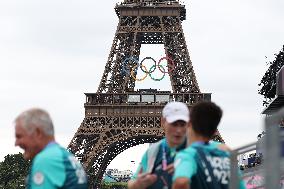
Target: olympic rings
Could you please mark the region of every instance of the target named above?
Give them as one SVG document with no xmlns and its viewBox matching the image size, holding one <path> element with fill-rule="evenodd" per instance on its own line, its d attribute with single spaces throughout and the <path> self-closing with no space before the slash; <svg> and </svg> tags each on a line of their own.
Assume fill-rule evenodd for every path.
<svg viewBox="0 0 284 189">
<path fill-rule="evenodd" d="M 169 73 L 173 71 L 175 68 L 175 64 L 173 60 L 169 57 L 168 56 L 160 58 L 157 64 L 156 60 L 151 57 L 147 57 L 143 58 L 141 62 L 139 64 L 138 58 L 134 57 L 129 57 L 125 58 L 122 64 L 122 74 L 125 74 L 130 76 L 136 81 L 143 81 L 149 75 L 152 80 L 156 81 L 160 81 L 163 79 L 164 79 L 166 73 Z M 161 78 L 154 78 L 152 74 L 156 69 L 157 65 L 163 75 Z M 145 65 L 143 65 L 143 62 L 146 60 L 152 60 L 154 63 L 155 64 L 150 67 L 149 72 L 147 69 Z M 136 78 L 135 75 L 137 72 L 138 68 L 139 68 L 146 74 L 141 78 Z M 163 60 L 167 60 L 168 65 L 165 65 L 168 67 L 168 71 L 166 72 L 166 71 L 163 65 L 161 65 L 161 63 Z M 126 65 L 131 61 L 135 64 L 134 65 L 130 70 L 130 67 Z"/>
</svg>

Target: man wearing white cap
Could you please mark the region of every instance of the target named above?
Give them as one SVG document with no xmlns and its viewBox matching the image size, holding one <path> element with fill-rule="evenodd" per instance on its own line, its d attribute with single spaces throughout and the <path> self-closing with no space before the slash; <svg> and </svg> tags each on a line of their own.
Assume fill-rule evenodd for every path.
<svg viewBox="0 0 284 189">
<path fill-rule="evenodd" d="M 152 189 L 157 188 L 162 189 L 171 188 L 172 183 L 173 163 L 176 152 L 186 147 L 186 132 L 189 120 L 189 112 L 188 108 L 184 103 L 180 102 L 169 102 L 164 108 L 162 112 L 161 124 L 164 129 L 165 133 L 165 138 L 151 145 L 145 153 L 142 158 L 142 160 L 136 172 L 132 178 L 128 183 L 128 189 Z"/>
<path fill-rule="evenodd" d="M 188 126 L 189 118 L 189 110 L 187 105 L 181 102 L 169 102 L 164 108 L 162 112 L 161 124 L 164 129 L 165 133 L 165 138 L 156 143 L 152 144 L 143 156 L 140 164 L 136 172 L 132 178 L 128 183 L 128 188 L 131 189 L 170 189 L 172 185 L 172 178 L 174 169 L 173 164 L 176 152 L 180 150 L 185 149 L 187 145 L 186 134 Z M 221 144 L 216 142 L 215 141 L 216 145 Z"/>
</svg>

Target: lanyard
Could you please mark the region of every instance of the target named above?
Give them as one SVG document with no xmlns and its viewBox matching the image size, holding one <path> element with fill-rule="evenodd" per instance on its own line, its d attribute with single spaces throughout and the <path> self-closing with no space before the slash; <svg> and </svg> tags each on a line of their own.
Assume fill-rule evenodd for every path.
<svg viewBox="0 0 284 189">
<path fill-rule="evenodd" d="M 167 167 L 167 159 L 166 148 L 170 149 L 169 150 L 169 154 L 170 158 L 173 158 L 175 156 L 176 152 L 180 150 L 180 149 L 184 149 L 186 146 L 186 139 L 184 143 L 180 145 L 176 148 L 170 148 L 168 145 L 166 140 L 164 141 L 163 141 L 161 145 L 162 145 L 162 169 L 165 171 Z"/>
<path fill-rule="evenodd" d="M 169 148 L 170 157 L 173 157 L 175 154 L 176 149 L 172 149 L 168 147 L 167 143 L 166 139 L 162 144 L 162 169 L 165 171 L 167 168 L 167 163 L 168 165 L 167 158 L 166 148 Z"/>
<path fill-rule="evenodd" d="M 162 169 L 165 171 L 167 167 L 167 163 L 166 152 L 166 141 L 162 143 Z"/>
</svg>

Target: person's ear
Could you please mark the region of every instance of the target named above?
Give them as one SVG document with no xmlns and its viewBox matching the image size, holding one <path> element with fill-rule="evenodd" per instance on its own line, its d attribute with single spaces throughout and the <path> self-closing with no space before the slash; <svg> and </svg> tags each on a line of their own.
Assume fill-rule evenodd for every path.
<svg viewBox="0 0 284 189">
<path fill-rule="evenodd" d="M 161 126 L 164 128 L 165 123 L 166 119 L 162 117 L 161 118 Z"/>
<path fill-rule="evenodd" d="M 193 126 L 192 125 L 191 121 L 190 120 L 188 123 L 188 128 Z"/>
<path fill-rule="evenodd" d="M 187 135 L 189 136 L 192 131 L 192 122 L 190 121 L 188 122 Z"/>
<path fill-rule="evenodd" d="M 43 136 L 43 132 L 40 128 L 36 127 L 34 131 L 35 136 L 41 138 Z"/>
</svg>

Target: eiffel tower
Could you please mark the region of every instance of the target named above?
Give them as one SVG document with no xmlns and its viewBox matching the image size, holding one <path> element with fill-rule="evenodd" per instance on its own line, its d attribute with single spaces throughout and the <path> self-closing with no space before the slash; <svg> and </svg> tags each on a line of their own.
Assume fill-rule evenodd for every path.
<svg viewBox="0 0 284 189">
<path fill-rule="evenodd" d="M 99 188 L 105 170 L 109 164 L 118 154 L 127 149 L 139 144 L 156 142 L 164 136 L 164 132 L 160 125 L 161 112 L 164 105 L 169 101 L 180 101 L 186 103 L 189 107 L 198 101 L 211 99 L 211 93 L 201 93 L 196 78 L 187 48 L 181 22 L 186 19 L 186 8 L 176 0 L 167 1 L 165 0 L 124 0 L 124 2 L 116 5 L 115 10 L 119 20 L 118 25 L 102 78 L 96 93 L 85 93 L 86 97 L 85 108 L 85 118 L 69 144 L 68 148 L 83 164 L 87 172 L 91 184 L 90 188 Z M 130 73 L 131 68 L 138 67 L 136 59 L 139 60 L 140 50 L 142 44 L 163 44 L 166 56 L 169 57 L 167 63 L 167 69 L 170 79 L 172 91 L 159 91 L 154 89 L 150 89 L 134 91 L 137 72 L 135 69 Z M 214 140 L 224 142 L 219 133 L 217 133 Z M 124 62 L 128 58 L 127 67 Z"/>
</svg>

